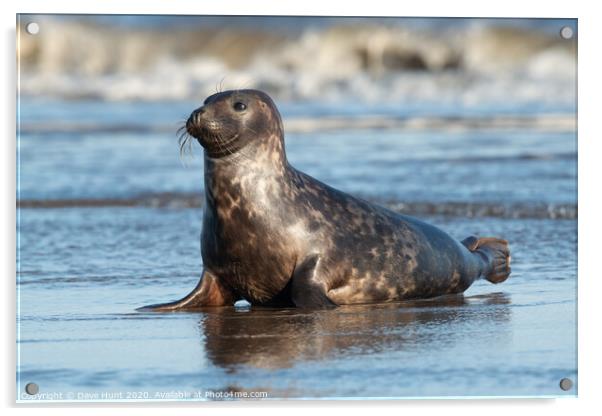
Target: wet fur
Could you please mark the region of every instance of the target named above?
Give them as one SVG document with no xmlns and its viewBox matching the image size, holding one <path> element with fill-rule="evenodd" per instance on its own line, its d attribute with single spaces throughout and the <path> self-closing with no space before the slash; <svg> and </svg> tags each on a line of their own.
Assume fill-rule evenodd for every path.
<svg viewBox="0 0 602 416">
<path fill-rule="evenodd" d="M 462 293 L 478 278 L 496 272 L 496 282 L 503 281 L 509 273 L 509 253 L 503 240 L 495 239 L 495 247 L 485 244 L 481 247 L 470 239 L 469 245 L 458 242 L 437 228 L 411 217 L 399 214 L 337 190 L 297 170 L 288 163 L 284 147 L 284 133 L 280 115 L 272 100 L 262 91 L 238 90 L 217 93 L 207 98 L 203 106 L 193 112 L 187 122 L 185 135 L 180 140 L 181 150 L 190 143 L 190 137 L 196 138 L 205 149 L 205 205 L 201 238 L 201 251 L 205 270 L 202 280 L 191 294 L 177 302 L 149 307 L 154 310 L 173 310 L 232 304 L 237 299 L 245 299 L 253 304 L 275 306 L 328 307 L 345 304 L 387 302 Z M 232 107 L 240 100 L 247 104 L 247 110 L 239 114 Z"/>
</svg>

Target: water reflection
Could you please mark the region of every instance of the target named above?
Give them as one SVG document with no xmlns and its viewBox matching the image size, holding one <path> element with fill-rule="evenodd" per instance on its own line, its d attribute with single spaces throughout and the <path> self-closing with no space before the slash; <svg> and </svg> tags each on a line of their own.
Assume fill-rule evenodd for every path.
<svg viewBox="0 0 602 416">
<path fill-rule="evenodd" d="M 234 373 L 241 366 L 268 369 L 288 368 L 302 361 L 344 358 L 360 355 L 390 351 L 420 349 L 427 347 L 452 345 L 469 337 L 471 328 L 479 327 L 482 336 L 498 336 L 508 332 L 508 325 L 511 316 L 509 295 L 502 293 L 493 293 L 485 295 L 469 296 L 448 296 L 435 299 L 406 302 L 394 304 L 345 306 L 326 311 L 308 311 L 286 309 L 253 308 L 249 310 L 237 310 L 233 308 L 215 309 L 204 313 L 200 323 L 200 331 L 207 357 L 216 365 Z"/>
</svg>

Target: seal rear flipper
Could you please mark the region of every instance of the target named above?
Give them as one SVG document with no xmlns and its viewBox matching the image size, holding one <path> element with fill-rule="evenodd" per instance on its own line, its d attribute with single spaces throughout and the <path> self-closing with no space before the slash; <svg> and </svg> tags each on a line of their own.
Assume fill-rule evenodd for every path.
<svg viewBox="0 0 602 416">
<path fill-rule="evenodd" d="M 461 242 L 472 252 L 479 254 L 485 262 L 485 267 L 482 274 L 489 282 L 497 284 L 506 280 L 509 276 L 511 272 L 510 264 L 511 260 L 510 252 L 508 242 L 503 239 L 492 237 L 477 238 L 475 237 L 469 237 Z"/>
<path fill-rule="evenodd" d="M 209 306 L 221 306 L 232 305 L 234 302 L 234 297 L 230 290 L 225 288 L 213 274 L 205 270 L 197 286 L 185 297 L 177 301 L 161 304 L 150 305 L 135 309 L 138 311 L 152 311 L 161 312 L 166 311 L 191 310 Z"/>
<path fill-rule="evenodd" d="M 469 251 L 473 251 L 477 248 L 479 239 L 475 236 L 470 236 L 461 241 L 461 242 Z"/>
<path fill-rule="evenodd" d="M 311 255 L 306 258 L 295 268 L 291 281 L 291 299 L 295 306 L 299 308 L 333 308 L 338 306 L 328 298 L 323 287 L 316 280 L 316 273 L 319 260 L 319 255 Z"/>
</svg>

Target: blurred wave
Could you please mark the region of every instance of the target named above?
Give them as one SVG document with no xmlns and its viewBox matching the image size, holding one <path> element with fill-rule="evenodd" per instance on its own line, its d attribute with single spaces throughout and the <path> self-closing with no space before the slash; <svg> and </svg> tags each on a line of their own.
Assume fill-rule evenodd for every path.
<svg viewBox="0 0 602 416">
<path fill-rule="evenodd" d="M 370 19 L 331 19 L 325 24 L 299 24 L 291 31 L 273 24 L 278 18 L 257 18 L 254 23 L 241 25 L 222 17 L 217 25 L 206 18 L 197 24 L 141 25 L 110 24 L 111 17 L 100 20 L 83 20 L 79 17 L 24 16 L 18 30 L 20 35 L 18 49 L 21 67 L 20 92 L 25 95 L 48 95 L 72 99 L 91 98 L 109 100 L 159 100 L 200 99 L 220 88 L 260 88 L 282 100 L 359 101 L 366 102 L 403 101 L 457 102 L 468 106 L 494 102 L 533 103 L 573 109 L 575 100 L 576 60 L 576 40 L 562 40 L 557 32 L 544 31 L 537 27 L 500 25 L 493 20 L 486 24 L 468 25 L 428 25 L 406 24 L 407 19 L 391 25 Z M 27 35 L 23 25 L 34 19 L 40 23 L 41 31 L 37 36 Z"/>
</svg>

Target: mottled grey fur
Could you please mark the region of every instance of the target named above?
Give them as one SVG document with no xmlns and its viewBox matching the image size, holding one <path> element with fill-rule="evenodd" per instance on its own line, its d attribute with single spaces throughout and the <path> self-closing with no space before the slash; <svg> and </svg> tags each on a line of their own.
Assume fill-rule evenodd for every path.
<svg viewBox="0 0 602 416">
<path fill-rule="evenodd" d="M 193 112 L 186 125 L 187 133 L 198 140 L 205 150 L 205 204 L 201 242 L 204 271 L 200 282 L 191 293 L 180 301 L 146 307 L 152 310 L 174 310 L 227 305 L 241 299 L 260 305 L 309 307 L 328 307 L 345 304 L 389 302 L 464 292 L 477 278 L 484 277 L 495 283 L 505 280 L 510 273 L 508 243 L 502 239 L 469 237 L 461 243 L 437 228 L 411 217 L 399 214 L 337 190 L 293 168 L 286 159 L 282 121 L 274 102 L 263 91 L 239 90 L 218 93 L 207 98 L 203 106 Z"/>
</svg>

